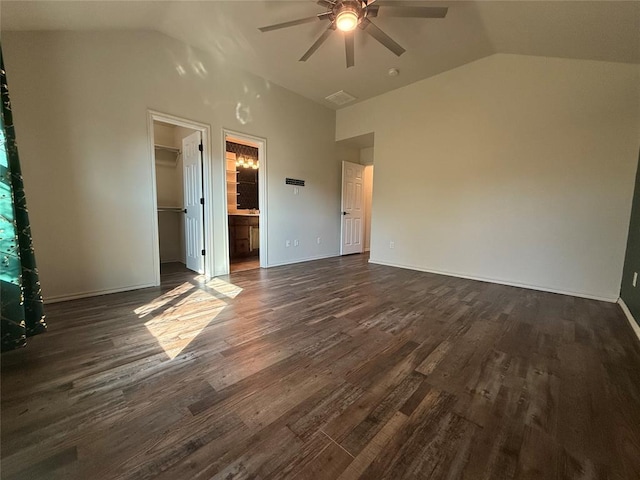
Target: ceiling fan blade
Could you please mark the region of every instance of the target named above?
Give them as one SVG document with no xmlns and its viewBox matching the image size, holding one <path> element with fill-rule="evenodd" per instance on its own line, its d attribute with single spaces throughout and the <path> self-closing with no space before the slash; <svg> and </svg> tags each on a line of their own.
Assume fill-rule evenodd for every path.
<svg viewBox="0 0 640 480">
<path fill-rule="evenodd" d="M 295 26 L 307 23 L 311 23 L 324 18 L 319 18 L 319 16 L 313 16 L 281 23 L 263 27 L 258 28 L 262 32 L 266 32 L 284 28 Z"/>
<path fill-rule="evenodd" d="M 306 61 L 326 40 L 334 30 L 333 25 L 332 26 L 323 32 L 323 33 L 316 41 L 298 61 Z"/>
<path fill-rule="evenodd" d="M 350 32 L 345 32 L 344 36 L 345 40 L 346 60 L 347 68 L 351 67 L 355 65 L 355 55 L 354 36 L 354 32 L 352 31 Z"/>
<path fill-rule="evenodd" d="M 400 56 L 406 51 L 405 49 L 392 39 L 374 24 L 366 18 L 363 18 L 360 24 L 360 28 L 370 35 L 395 54 L 395 55 Z"/>
<path fill-rule="evenodd" d="M 379 8 L 379 6 L 377 5 L 371 5 L 373 6 L 368 6 L 366 9 L 366 15 L 371 18 L 374 18 L 378 16 Z"/>
<path fill-rule="evenodd" d="M 383 6 L 382 13 L 384 16 L 395 17 L 422 18 L 444 18 L 448 11 L 448 7 L 430 7 L 404 6 L 396 5 L 396 1 L 392 4 L 388 2 L 383 5 L 376 4 L 378 7 Z"/>
<path fill-rule="evenodd" d="M 334 2 L 327 0 L 318 0 L 316 3 L 319 5 L 324 7 L 330 9 L 335 5 L 335 2 Z"/>
</svg>

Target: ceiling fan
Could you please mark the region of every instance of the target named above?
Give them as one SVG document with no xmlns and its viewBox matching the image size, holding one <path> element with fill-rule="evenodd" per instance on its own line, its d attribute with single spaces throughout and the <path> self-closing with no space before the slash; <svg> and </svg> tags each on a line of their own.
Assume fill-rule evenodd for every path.
<svg viewBox="0 0 640 480">
<path fill-rule="evenodd" d="M 329 21 L 330 25 L 300 59 L 301 62 L 309 59 L 336 29 L 344 31 L 347 69 L 355 65 L 354 42 L 354 30 L 358 27 L 378 41 L 397 56 L 402 55 L 406 50 L 386 34 L 370 20 L 379 14 L 391 17 L 428 18 L 444 18 L 448 12 L 448 7 L 438 7 L 416 6 L 414 2 L 375 0 L 318 0 L 317 4 L 326 8 L 328 10 L 317 15 L 263 27 L 259 28 L 262 33 L 317 21 Z"/>
</svg>

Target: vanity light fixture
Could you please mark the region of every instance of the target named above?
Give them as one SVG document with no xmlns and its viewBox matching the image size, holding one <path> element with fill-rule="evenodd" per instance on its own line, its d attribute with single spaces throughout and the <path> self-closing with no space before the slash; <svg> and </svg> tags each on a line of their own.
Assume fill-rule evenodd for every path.
<svg viewBox="0 0 640 480">
<path fill-rule="evenodd" d="M 239 167 L 257 169 L 259 168 L 259 162 L 256 160 L 251 159 L 253 158 L 246 158 L 242 156 L 238 156 L 236 163 L 236 166 Z"/>
</svg>

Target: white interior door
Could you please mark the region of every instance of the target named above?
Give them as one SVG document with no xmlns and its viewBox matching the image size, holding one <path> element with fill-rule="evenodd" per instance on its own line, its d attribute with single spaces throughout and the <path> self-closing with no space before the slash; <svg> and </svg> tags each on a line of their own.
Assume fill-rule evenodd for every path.
<svg viewBox="0 0 640 480">
<path fill-rule="evenodd" d="M 341 255 L 344 255 L 363 252 L 363 241 L 364 197 L 363 182 L 364 166 L 350 162 L 342 161 L 342 217 L 341 240 Z"/>
<path fill-rule="evenodd" d="M 202 185 L 201 137 L 201 132 L 198 131 L 186 137 L 182 141 L 184 196 L 185 221 L 184 226 L 186 262 L 187 268 L 200 273 L 204 273 L 204 241 L 203 236 L 204 228 L 203 221 L 204 203 Z"/>
</svg>

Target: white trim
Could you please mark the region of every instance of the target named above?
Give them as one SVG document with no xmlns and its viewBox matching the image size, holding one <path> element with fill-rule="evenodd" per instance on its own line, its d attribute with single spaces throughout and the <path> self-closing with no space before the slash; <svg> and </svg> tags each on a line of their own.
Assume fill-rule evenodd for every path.
<svg viewBox="0 0 640 480">
<path fill-rule="evenodd" d="M 211 144 L 211 127 L 207 124 L 148 109 L 147 113 L 148 121 L 148 139 L 152 171 L 152 204 L 154 208 L 152 216 L 152 241 L 151 250 L 154 269 L 155 286 L 160 286 L 160 268 L 159 235 L 157 215 L 157 202 L 154 137 L 154 130 L 153 126 L 154 120 L 201 132 L 201 138 L 203 146 L 203 166 L 204 194 L 205 202 L 204 209 L 205 219 L 211 219 L 205 222 L 204 229 L 205 243 L 204 248 L 207 253 L 204 260 L 204 274 L 206 278 L 212 277 L 215 271 L 214 256 L 214 242 L 212 221 L 213 217 L 212 204 L 213 192 L 211 176 L 212 167 Z"/>
<path fill-rule="evenodd" d="M 152 215 L 152 225 L 151 252 L 154 275 L 154 285 L 160 285 L 160 264 L 159 241 L 159 229 L 157 213 L 157 180 L 155 159 L 154 126 L 154 114 L 148 109 L 147 117 L 149 153 L 151 160 L 151 196 L 151 205 L 155 206 L 156 208 Z M 75 298 L 84 298 L 72 295 L 64 297 L 61 301 L 68 300 Z"/>
<path fill-rule="evenodd" d="M 136 285 L 109 289 L 81 292 L 75 294 L 46 297 L 43 300 L 45 304 L 55 303 L 85 298 L 129 291 L 142 289 L 145 288 L 155 287 L 158 285 L 152 284 L 142 284 Z"/>
<path fill-rule="evenodd" d="M 369 263 L 430 273 L 485 282 L 546 292 L 596 300 L 603 301 L 610 303 L 616 303 L 619 297 L 608 297 L 573 291 L 556 289 L 534 285 L 507 281 L 503 280 L 484 277 L 473 276 L 451 272 L 431 269 L 379 261 L 374 259 L 370 259 Z"/>
<path fill-rule="evenodd" d="M 267 140 L 268 139 L 223 128 L 222 133 L 222 163 L 224 183 L 224 194 L 225 202 L 224 211 L 228 216 L 226 184 L 226 142 L 228 137 L 232 141 L 237 140 L 243 144 L 249 143 L 251 146 L 256 145 L 258 149 L 258 154 L 259 168 L 258 173 L 259 221 L 260 253 L 259 258 L 260 264 L 260 268 L 267 268 L 271 266 L 268 261 L 268 208 L 267 181 L 268 175 L 267 148 Z M 229 235 L 228 228 L 228 222 L 225 222 L 225 270 L 226 274 L 230 273 L 229 258 L 230 248 L 228 242 Z"/>
<path fill-rule="evenodd" d="M 617 303 L 619 304 L 628 321 L 638 340 L 640 340 L 640 326 L 635 319 L 632 314 L 628 307 L 621 297 L 619 298 Z"/>
<path fill-rule="evenodd" d="M 304 258 L 272 264 L 269 265 L 268 268 L 283 266 L 301 263 L 329 258 L 340 257 L 341 255 L 337 253 L 332 253 L 334 254 L 329 254 Z"/>
</svg>

